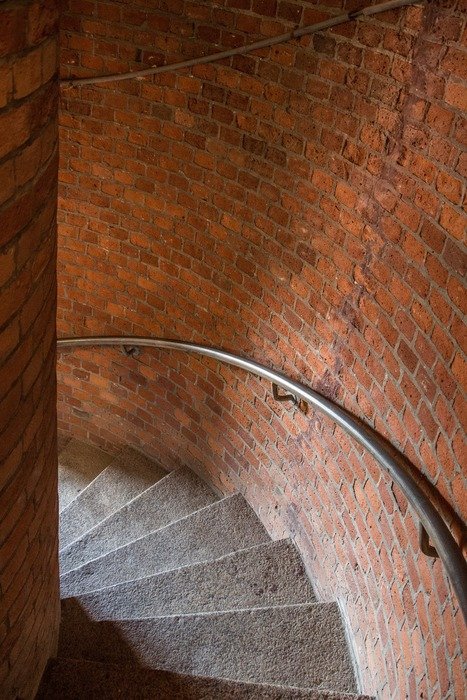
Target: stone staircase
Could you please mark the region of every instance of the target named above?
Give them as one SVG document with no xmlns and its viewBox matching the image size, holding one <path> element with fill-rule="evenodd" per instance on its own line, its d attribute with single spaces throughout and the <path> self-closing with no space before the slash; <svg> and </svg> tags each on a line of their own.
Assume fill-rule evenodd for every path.
<svg viewBox="0 0 467 700">
<path fill-rule="evenodd" d="M 254 698 L 267 700 L 301 698 L 313 700 L 359 698 L 344 631 L 336 603 L 317 603 L 300 557 L 291 540 L 272 541 L 259 520 L 241 495 L 220 498 L 188 468 L 167 472 L 139 452 L 126 448 L 116 459 L 91 446 L 74 440 L 63 445 L 59 458 L 60 549 L 62 613 L 58 657 L 50 662 L 37 697 L 41 699 L 111 699 L 115 698 L 211 700 Z"/>
</svg>

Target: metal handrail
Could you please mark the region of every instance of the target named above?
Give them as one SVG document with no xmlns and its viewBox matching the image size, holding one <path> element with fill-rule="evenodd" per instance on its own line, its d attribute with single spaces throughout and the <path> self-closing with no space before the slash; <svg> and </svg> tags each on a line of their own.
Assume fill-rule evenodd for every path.
<svg viewBox="0 0 467 700">
<path fill-rule="evenodd" d="M 392 479 L 400 488 L 416 513 L 424 530 L 433 544 L 446 569 L 458 598 L 460 607 L 467 623 L 467 564 L 459 547 L 441 515 L 410 473 L 410 469 L 406 460 L 397 450 L 373 429 L 358 418 L 317 392 L 291 379 L 283 374 L 251 360 L 220 349 L 183 341 L 158 338 L 123 336 L 97 336 L 89 337 L 62 338 L 57 341 L 57 349 L 97 346 L 120 346 L 124 348 L 149 347 L 187 352 L 213 358 L 221 362 L 238 367 L 268 380 L 306 402 L 332 419 L 345 431 L 370 452 L 376 460 L 388 473 Z"/>
</svg>

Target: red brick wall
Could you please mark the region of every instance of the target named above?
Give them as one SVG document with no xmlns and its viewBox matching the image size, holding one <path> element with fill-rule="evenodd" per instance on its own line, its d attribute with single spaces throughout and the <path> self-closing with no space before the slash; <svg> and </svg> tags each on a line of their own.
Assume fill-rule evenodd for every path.
<svg viewBox="0 0 467 700">
<path fill-rule="evenodd" d="M 462 303 L 462 204 L 465 170 L 463 100 L 465 13 L 453 0 L 389 13 L 248 56 L 151 78 L 64 90 L 61 118 L 59 334 L 152 334 L 220 345 L 284 370 L 359 415 L 397 445 L 460 514 L 465 506 L 461 466 Z M 301 548 L 321 599 L 339 599 L 345 609 L 365 690 L 384 698 L 463 697 L 460 646 L 464 624 L 441 564 L 419 554 L 416 521 L 402 494 L 369 458 L 327 420 L 313 413 L 307 417 L 273 401 L 268 384 L 208 361 L 165 352 L 144 352 L 139 360 L 125 359 L 118 351 L 68 352 L 60 365 L 60 428 L 114 449 L 124 442 L 142 446 L 170 467 L 187 463 L 226 492 L 241 489 L 275 537 L 292 534 Z M 131 70 L 234 46 L 342 12 L 340 5 L 264 0 L 109 2 L 69 0 L 63 19 L 63 75 L 80 75 Z"/>
<path fill-rule="evenodd" d="M 0 9 L 0 647 L 0 697 L 5 698 L 32 698 L 47 660 L 53 654 L 58 628 L 58 578 L 57 567 L 55 325 L 56 293 L 55 266 L 56 229 L 57 129 L 58 88 L 57 75 L 57 16 L 55 2 L 2 2 Z"/>
</svg>

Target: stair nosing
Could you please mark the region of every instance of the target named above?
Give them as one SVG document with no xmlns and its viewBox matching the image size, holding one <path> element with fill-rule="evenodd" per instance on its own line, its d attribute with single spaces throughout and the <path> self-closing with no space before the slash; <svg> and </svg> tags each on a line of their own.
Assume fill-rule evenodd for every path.
<svg viewBox="0 0 467 700">
<path fill-rule="evenodd" d="M 143 617 L 142 616 L 131 618 L 126 617 L 110 618 L 103 618 L 95 621 L 96 624 L 105 623 L 132 622 L 132 623 L 145 622 L 149 620 L 167 620 L 177 618 L 194 618 L 212 616 L 231 615 L 237 613 L 270 611 L 280 609 L 292 609 L 310 607 L 317 608 L 325 606 L 330 607 L 336 605 L 332 602 L 307 601 L 303 603 L 257 605 L 243 608 L 228 608 L 220 610 L 203 611 L 184 613 L 176 613 L 165 615 L 154 615 Z"/>
<path fill-rule="evenodd" d="M 153 616 L 132 618 L 104 619 L 96 621 L 96 624 L 104 623 L 129 622 L 133 623 L 146 622 L 149 620 L 168 620 L 178 618 L 194 618 L 238 614 L 247 612 L 270 611 L 281 609 L 301 609 L 309 607 L 315 608 L 336 608 L 338 611 L 338 604 L 332 601 L 324 602 L 318 602 L 314 602 L 283 604 L 240 608 L 216 611 L 203 611 L 192 613 L 178 613 L 166 615 L 159 615 Z"/>
</svg>

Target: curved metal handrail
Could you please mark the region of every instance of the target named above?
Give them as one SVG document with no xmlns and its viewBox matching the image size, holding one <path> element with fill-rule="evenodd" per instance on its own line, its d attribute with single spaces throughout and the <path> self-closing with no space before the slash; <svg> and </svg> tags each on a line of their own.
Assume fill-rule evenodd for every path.
<svg viewBox="0 0 467 700">
<path fill-rule="evenodd" d="M 460 607 L 467 623 L 467 564 L 458 545 L 440 514 L 412 476 L 405 458 L 377 432 L 347 411 L 317 392 L 289 378 L 283 374 L 253 361 L 223 350 L 183 341 L 158 338 L 123 336 L 97 336 L 89 337 L 62 338 L 57 341 L 57 349 L 96 346 L 148 347 L 182 351 L 210 357 L 230 365 L 238 367 L 268 380 L 307 402 L 329 417 L 371 453 L 376 460 L 389 474 L 393 480 L 401 489 L 419 518 L 422 526 L 434 544 L 435 548 L 445 567 L 457 595 Z"/>
</svg>

